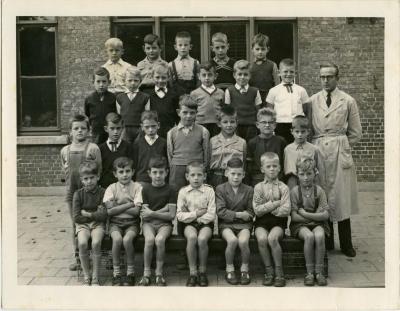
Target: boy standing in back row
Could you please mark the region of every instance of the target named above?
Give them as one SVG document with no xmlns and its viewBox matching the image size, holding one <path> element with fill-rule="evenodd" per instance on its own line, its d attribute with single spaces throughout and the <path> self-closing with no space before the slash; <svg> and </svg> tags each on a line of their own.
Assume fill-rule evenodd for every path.
<svg viewBox="0 0 400 311">
<path fill-rule="evenodd" d="M 250 71 L 251 77 L 249 84 L 259 89 L 263 103 L 265 105 L 265 99 L 270 89 L 274 86 L 279 84 L 280 82 L 278 74 L 278 69 L 276 63 L 266 58 L 270 48 L 270 41 L 268 36 L 259 33 L 253 37 L 252 44 L 252 50 L 254 61 L 251 65 Z"/>
<path fill-rule="evenodd" d="M 192 48 L 191 39 L 190 33 L 183 31 L 176 34 L 174 47 L 178 54 L 176 59 L 169 63 L 169 67 L 171 72 L 172 80 L 173 83 L 182 87 L 185 94 L 190 94 L 190 92 L 199 86 L 198 74 L 199 72 L 199 61 L 193 58 L 189 54 Z"/>
</svg>

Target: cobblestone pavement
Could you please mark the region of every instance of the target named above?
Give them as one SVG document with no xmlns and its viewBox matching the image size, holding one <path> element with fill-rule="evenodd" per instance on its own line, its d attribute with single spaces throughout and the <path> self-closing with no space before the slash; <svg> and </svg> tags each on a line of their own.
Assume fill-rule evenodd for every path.
<svg viewBox="0 0 400 311">
<path fill-rule="evenodd" d="M 68 266 L 72 262 L 71 231 L 67 209 L 62 196 L 18 196 L 18 265 L 18 285 L 80 285 L 82 280 L 78 278 L 77 273 L 68 270 Z M 329 268 L 328 287 L 381 287 L 385 286 L 384 231 L 384 191 L 378 191 L 359 192 L 360 214 L 352 217 L 353 242 L 358 254 L 355 258 L 347 258 L 338 249 L 337 235 L 335 234 L 336 250 L 328 252 Z M 165 273 L 168 285 L 184 286 L 187 278 L 187 271 L 177 270 L 175 263 L 181 259 L 178 254 L 167 254 Z M 210 286 L 229 286 L 224 279 L 224 270 L 220 268 L 222 258 L 210 255 L 208 271 Z M 256 254 L 251 260 L 250 266 L 252 279 L 250 286 L 261 286 L 262 270 L 259 258 Z M 303 275 L 287 278 L 287 287 L 303 286 Z M 103 268 L 101 272 L 101 285 L 111 285 L 111 271 Z M 136 257 L 136 275 L 142 275 L 142 254 L 138 253 Z M 103 266 L 106 266 L 107 258 L 103 258 Z"/>
</svg>

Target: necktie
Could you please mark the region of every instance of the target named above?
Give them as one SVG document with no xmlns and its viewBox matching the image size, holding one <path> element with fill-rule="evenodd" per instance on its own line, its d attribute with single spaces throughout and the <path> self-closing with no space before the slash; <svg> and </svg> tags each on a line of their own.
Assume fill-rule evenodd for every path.
<svg viewBox="0 0 400 311">
<path fill-rule="evenodd" d="M 245 88 L 241 88 L 240 91 L 241 95 L 242 94 L 246 93 L 246 89 Z"/>
<path fill-rule="evenodd" d="M 293 93 L 292 84 L 290 83 L 285 83 L 284 85 L 286 88 L 288 93 Z"/>
<path fill-rule="evenodd" d="M 331 91 L 327 92 L 327 96 L 326 103 L 328 107 L 329 108 L 331 104 L 332 100 L 331 99 L 331 92 L 329 92 Z"/>
<path fill-rule="evenodd" d="M 117 146 L 117 142 L 109 142 L 111 147 L 111 151 L 114 152 L 116 152 Z"/>
</svg>

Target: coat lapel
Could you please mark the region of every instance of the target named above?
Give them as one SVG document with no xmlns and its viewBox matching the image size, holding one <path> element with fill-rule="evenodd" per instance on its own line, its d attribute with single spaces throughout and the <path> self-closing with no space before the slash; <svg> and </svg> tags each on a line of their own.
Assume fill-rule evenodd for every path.
<svg viewBox="0 0 400 311">
<path fill-rule="evenodd" d="M 243 185 L 240 185 L 236 194 L 235 193 L 230 185 L 227 182 L 226 187 L 226 188 L 228 195 L 228 196 L 231 200 L 231 204 L 233 211 L 237 205 L 240 204 L 245 194 L 244 192 Z"/>
</svg>

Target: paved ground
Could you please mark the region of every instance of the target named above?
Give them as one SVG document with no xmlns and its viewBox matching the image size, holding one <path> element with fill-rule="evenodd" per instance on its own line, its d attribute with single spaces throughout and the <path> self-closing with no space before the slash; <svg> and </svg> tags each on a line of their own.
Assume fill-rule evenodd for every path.
<svg viewBox="0 0 400 311">
<path fill-rule="evenodd" d="M 68 271 L 68 266 L 72 261 L 69 220 L 63 196 L 18 196 L 18 285 L 81 285 L 76 273 Z M 337 250 L 329 252 L 329 270 L 328 287 L 384 287 L 384 269 L 385 271 L 384 248 L 384 195 L 382 187 L 376 187 L 370 185 L 359 192 L 360 214 L 352 218 L 353 242 L 357 251 L 357 258 L 347 258 Z M 168 285 L 184 286 L 187 276 L 187 272 L 177 270 L 174 263 L 180 259 L 177 254 L 168 254 L 166 265 L 166 274 Z M 220 258 L 211 255 L 209 262 L 209 277 L 211 286 L 228 286 L 224 279 L 224 271 L 218 268 Z M 252 282 L 250 286 L 260 286 L 262 274 L 260 262 L 257 254 L 251 258 L 251 268 Z M 298 275 L 287 280 L 287 287 L 303 286 L 303 275 Z M 111 271 L 103 269 L 101 281 L 104 285 L 111 285 Z M 137 274 L 142 275 L 142 255 L 137 253 L 136 260 Z M 336 239 L 336 249 L 339 243 Z"/>
</svg>

